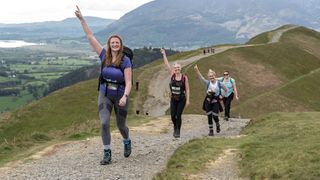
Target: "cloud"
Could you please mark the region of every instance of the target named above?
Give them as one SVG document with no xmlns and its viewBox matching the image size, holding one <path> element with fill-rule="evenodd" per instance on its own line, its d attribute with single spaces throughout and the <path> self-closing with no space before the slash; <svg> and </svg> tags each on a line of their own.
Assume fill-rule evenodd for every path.
<svg viewBox="0 0 320 180">
<path fill-rule="evenodd" d="M 70 17 L 74 17 L 75 6 L 78 4 L 82 11 L 85 16 L 96 16 L 105 18 L 118 19 L 123 15 L 128 12 L 134 9 L 143 4 L 152 1 L 150 0 L 28 0 L 24 1 L 20 0 L 5 0 L 1 2 L 0 11 L 0 23 L 13 23 L 32 22 L 36 22 L 54 20 L 61 20 Z"/>
</svg>

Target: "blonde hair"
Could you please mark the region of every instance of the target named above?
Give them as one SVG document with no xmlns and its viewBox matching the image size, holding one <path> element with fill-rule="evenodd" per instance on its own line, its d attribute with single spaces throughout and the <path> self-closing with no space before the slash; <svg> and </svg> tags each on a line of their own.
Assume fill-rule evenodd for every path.
<svg viewBox="0 0 320 180">
<path fill-rule="evenodd" d="M 180 64 L 175 62 L 173 65 L 173 67 L 179 66 L 180 69 L 181 67 L 181 65 Z"/>
<path fill-rule="evenodd" d="M 208 77 L 209 75 L 209 74 L 213 73 L 214 76 L 216 76 L 215 70 L 214 72 L 212 69 L 209 69 L 208 72 Z"/>
</svg>

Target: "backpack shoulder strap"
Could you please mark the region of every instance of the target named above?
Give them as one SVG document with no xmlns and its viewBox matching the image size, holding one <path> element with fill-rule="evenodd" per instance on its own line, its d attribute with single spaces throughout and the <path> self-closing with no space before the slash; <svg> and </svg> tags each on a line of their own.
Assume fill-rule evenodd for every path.
<svg viewBox="0 0 320 180">
<path fill-rule="evenodd" d="M 207 86 L 207 90 L 208 90 L 210 83 L 210 81 L 208 81 Z"/>
<path fill-rule="evenodd" d="M 219 94 L 220 96 L 221 94 L 221 90 L 222 86 L 220 81 L 218 81 Z"/>
</svg>

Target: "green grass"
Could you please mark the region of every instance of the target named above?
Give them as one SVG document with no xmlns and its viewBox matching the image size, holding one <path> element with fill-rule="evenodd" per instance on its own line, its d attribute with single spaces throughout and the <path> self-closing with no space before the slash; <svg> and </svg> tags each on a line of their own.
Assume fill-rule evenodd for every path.
<svg viewBox="0 0 320 180">
<path fill-rule="evenodd" d="M 140 112 L 143 108 L 143 104 L 147 98 L 148 91 L 148 87 L 150 83 L 153 79 L 149 77 L 151 77 L 156 73 L 162 69 L 166 68 L 164 64 L 162 59 L 157 60 L 144 66 L 134 70 L 134 81 L 133 79 L 134 85 L 131 93 L 135 93 L 134 96 L 135 97 L 133 101 L 135 109 L 136 110 L 140 110 Z M 168 57 L 169 62 L 184 59 L 197 55 L 201 54 L 201 50 L 193 50 L 195 51 L 191 51 L 178 53 L 172 56 Z M 139 83 L 139 91 L 135 91 L 135 82 L 138 81 Z"/>
<path fill-rule="evenodd" d="M 32 95 L 26 92 L 27 91 L 22 91 L 21 94 L 21 96 L 0 96 L 0 112 L 4 112 L 9 110 L 16 109 L 24 105 L 28 102 L 32 101 L 33 99 Z"/>
<path fill-rule="evenodd" d="M 11 78 L 0 76 L 0 84 L 2 82 L 6 82 L 11 80 Z"/>
<path fill-rule="evenodd" d="M 304 113 L 274 113 L 253 122 L 244 131 L 245 136 L 237 139 L 219 138 L 205 138 L 193 140 L 179 148 L 170 159 L 164 171 L 157 175 L 154 179 L 186 179 L 187 175 L 200 173 L 208 162 L 216 160 L 222 153 L 226 149 L 238 149 L 240 176 L 252 179 L 318 179 L 320 176 L 320 143 L 319 139 L 320 129 L 320 112 L 309 112 Z"/>
<path fill-rule="evenodd" d="M 82 139 L 86 137 L 99 135 L 100 129 L 100 122 L 97 109 L 97 101 L 96 80 L 82 82 L 55 92 L 50 95 L 12 112 L 0 118 L 0 164 L 26 156 L 31 155 L 33 149 L 37 150 L 41 147 L 65 140 L 75 140 Z M 130 100 L 128 122 L 128 126 L 137 126 L 150 120 L 148 117 L 135 115 L 135 110 L 142 106 L 147 93 L 147 88 L 150 81 L 150 77 L 161 68 L 164 68 L 162 60 L 160 59 L 134 71 L 134 84 L 136 80 L 140 80 L 140 86 L 139 91 L 135 91 L 135 85 L 132 89 L 132 92 L 130 96 Z M 190 57 L 200 52 L 195 51 L 183 52 L 170 57 L 170 61 L 178 59 Z M 112 115 L 111 124 L 111 130 L 116 129 L 114 115 Z M 49 74 L 41 74 L 41 76 L 48 75 L 54 75 L 51 73 Z"/>
<path fill-rule="evenodd" d="M 244 47 L 228 50 L 222 53 L 210 56 L 199 60 L 197 64 L 202 74 L 206 76 L 209 68 L 215 70 L 218 76 L 221 76 L 224 70 L 229 70 L 231 77 L 235 78 L 239 92 L 240 102 L 233 101 L 233 107 L 231 115 L 245 117 L 254 118 L 260 115 L 276 111 L 284 111 L 309 110 L 314 111 L 320 108 L 317 98 L 314 98 L 313 105 L 309 106 L 306 100 L 313 98 L 309 89 L 311 88 L 315 94 L 319 93 L 320 88 L 315 87 L 318 83 L 317 79 L 318 75 L 314 74 L 302 81 L 296 82 L 296 79 L 303 77 L 320 68 L 320 52 L 318 55 L 315 50 L 311 51 L 306 49 L 315 49 L 320 46 L 320 34 L 309 30 L 305 28 L 298 28 L 284 33 L 283 42 L 251 47 Z M 187 72 L 191 88 L 190 106 L 183 112 L 194 114 L 202 113 L 201 104 L 204 97 L 204 88 L 197 78 L 193 68 L 188 68 Z M 298 41 L 304 33 L 305 31 L 308 38 L 312 37 L 311 45 L 305 43 L 298 45 L 292 42 Z M 274 91 L 279 87 L 284 88 L 284 86 L 291 84 L 285 91 Z M 292 85 L 298 83 L 302 84 L 304 80 L 304 86 Z M 296 97 L 299 90 L 301 97 Z M 295 33 L 290 36 L 285 33 Z"/>
<path fill-rule="evenodd" d="M 255 122 L 243 132 L 248 135 L 248 140 L 240 146 L 242 162 L 240 160 L 241 174 L 242 176 L 257 179 L 316 179 L 320 177 L 320 143 L 319 139 L 320 129 L 320 112 L 316 112 L 312 113 L 277 113 L 271 114 Z"/>
<path fill-rule="evenodd" d="M 0 164 L 17 159 L 29 154 L 24 153 L 38 146 L 43 146 L 43 144 L 53 144 L 49 141 L 57 142 L 58 141 L 79 139 L 89 136 L 94 136 L 99 135 L 100 129 L 100 121 L 98 116 L 97 101 L 96 80 L 92 80 L 79 83 L 73 86 L 65 88 L 59 91 L 53 93 L 37 101 L 31 103 L 22 108 L 14 111 L 8 115 L 1 116 L 0 121 Z M 129 126 L 136 126 L 142 123 L 149 121 L 149 119 L 142 116 L 136 116 L 131 113 L 128 117 L 128 122 Z M 112 115 L 111 124 L 111 130 L 116 129 L 114 115 Z M 132 112 L 134 107 L 130 106 L 130 112 Z M 19 154 L 22 152 L 21 157 Z"/>
<path fill-rule="evenodd" d="M 276 32 L 276 31 L 287 28 L 291 27 L 293 25 L 285 25 L 283 26 L 282 26 L 274 30 L 259 34 L 256 36 L 250 39 L 246 44 L 265 44 L 271 41 L 273 36 Z"/>
<path fill-rule="evenodd" d="M 165 170 L 155 176 L 153 179 L 187 179 L 188 175 L 195 174 L 199 172 L 205 168 L 207 162 L 216 160 L 225 148 L 232 148 L 237 144 L 238 140 L 233 139 L 221 138 L 204 138 L 191 140 L 189 142 L 178 148 L 168 162 Z"/>
</svg>

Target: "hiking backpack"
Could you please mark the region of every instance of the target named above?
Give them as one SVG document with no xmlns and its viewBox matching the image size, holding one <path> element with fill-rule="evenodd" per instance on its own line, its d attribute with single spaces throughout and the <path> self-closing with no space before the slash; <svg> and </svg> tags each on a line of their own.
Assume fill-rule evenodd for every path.
<svg viewBox="0 0 320 180">
<path fill-rule="evenodd" d="M 133 53 L 133 52 L 129 47 L 125 46 L 123 46 L 123 56 L 122 56 L 120 65 L 117 67 L 115 68 L 119 68 L 122 72 L 124 75 L 124 69 L 122 67 L 123 60 L 124 56 L 127 56 L 130 60 L 132 66 L 133 68 L 133 62 L 132 64 L 134 54 Z M 106 59 L 104 55 L 103 59 L 102 63 L 101 61 L 100 74 L 98 84 L 98 92 L 100 89 L 100 84 L 105 83 L 107 83 L 103 77 L 102 76 L 102 70 L 103 70 Z M 125 81 L 122 83 L 118 83 L 124 85 L 125 87 Z M 133 72 L 132 74 L 132 85 L 133 83 Z M 105 95 L 107 95 L 106 93 Z M 106 92 L 107 94 L 107 91 Z"/>
<path fill-rule="evenodd" d="M 216 81 L 218 82 L 219 93 L 218 97 L 219 96 L 222 94 L 221 91 L 222 86 L 220 81 Z M 207 90 L 209 88 L 210 82 L 210 80 L 207 84 Z"/>
</svg>

